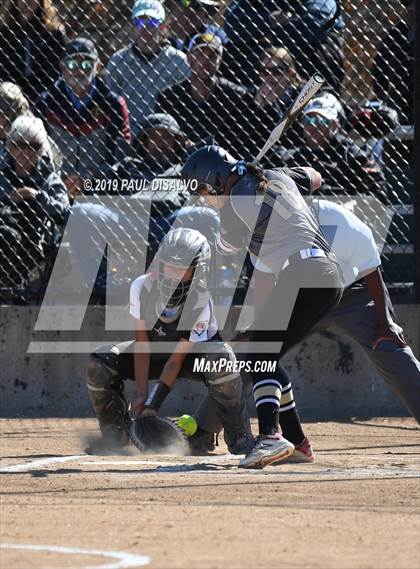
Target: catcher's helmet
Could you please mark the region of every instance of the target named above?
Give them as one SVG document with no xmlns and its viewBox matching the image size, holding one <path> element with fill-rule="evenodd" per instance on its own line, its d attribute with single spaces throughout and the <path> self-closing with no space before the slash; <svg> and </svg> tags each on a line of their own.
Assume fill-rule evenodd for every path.
<svg viewBox="0 0 420 569">
<path fill-rule="evenodd" d="M 224 187 L 229 174 L 233 172 L 238 161 L 220 146 L 212 145 L 202 147 L 193 153 L 184 164 L 181 173 L 181 178 L 196 180 L 199 186 L 205 184 L 211 187 L 213 195 L 219 195 L 223 193 Z"/>
<path fill-rule="evenodd" d="M 206 238 L 197 230 L 186 228 L 177 228 L 170 231 L 164 238 L 161 243 L 157 253 L 158 266 L 157 283 L 160 299 L 163 305 L 169 308 L 174 308 L 182 305 L 185 301 L 190 291 L 194 288 L 202 290 L 207 290 L 207 276 L 211 254 L 210 246 Z M 172 279 L 165 275 L 164 270 L 164 264 L 182 267 L 190 267 L 195 269 L 193 279 L 189 281 L 184 282 Z"/>
</svg>

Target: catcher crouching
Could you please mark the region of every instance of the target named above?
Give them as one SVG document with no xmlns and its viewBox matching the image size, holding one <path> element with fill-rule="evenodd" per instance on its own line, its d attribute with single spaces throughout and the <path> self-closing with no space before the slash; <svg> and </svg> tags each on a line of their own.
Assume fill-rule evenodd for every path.
<svg viewBox="0 0 420 569">
<path fill-rule="evenodd" d="M 239 373 L 232 373 L 233 366 L 220 365 L 224 362 L 235 362 L 235 356 L 232 350 L 221 338 L 218 332 L 213 303 L 207 284 L 211 249 L 206 239 L 198 230 L 179 228 L 170 231 L 161 242 L 154 264 L 154 269 L 134 280 L 130 290 L 130 313 L 134 320 L 135 341 L 103 346 L 92 353 L 87 368 L 86 378 L 89 396 L 100 425 L 103 448 L 113 450 L 124 447 L 128 443 L 131 420 L 128 413 L 128 405 L 124 392 L 124 380 L 135 380 L 137 397 L 133 404 L 136 417 L 156 414 L 178 377 L 205 382 L 214 404 L 214 413 L 209 414 L 207 404 L 202 411 L 198 408 L 194 415 L 199 427 L 197 433 L 190 439 L 193 447 L 200 449 L 200 443 L 204 443 L 202 450 L 214 450 L 213 433 L 218 431 L 220 422 L 224 429 L 224 437 L 230 453 L 237 454 L 247 453 L 253 447 L 254 441 L 251 430 L 244 387 Z M 153 353 L 153 342 L 170 342 L 176 347 L 169 353 Z M 211 365 L 204 366 L 202 373 L 193 372 L 194 358 L 205 358 Z M 157 383 L 149 393 L 149 379 L 158 379 Z M 136 350 L 136 344 L 147 348 Z"/>
</svg>

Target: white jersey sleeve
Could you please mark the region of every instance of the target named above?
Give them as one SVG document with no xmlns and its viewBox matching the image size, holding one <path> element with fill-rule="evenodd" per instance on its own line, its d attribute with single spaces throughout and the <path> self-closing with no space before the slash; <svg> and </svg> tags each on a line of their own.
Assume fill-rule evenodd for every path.
<svg viewBox="0 0 420 569">
<path fill-rule="evenodd" d="M 381 263 L 379 253 L 371 229 L 350 211 L 338 204 L 325 200 L 314 200 L 314 206 L 318 208 L 319 222 L 339 263 L 344 274 L 344 286 L 347 287 L 357 280 L 376 269 Z"/>
<path fill-rule="evenodd" d="M 135 279 L 132 283 L 130 287 L 130 305 L 129 312 L 132 317 L 140 321 L 141 317 L 140 294 L 147 276 L 147 273 Z"/>
<path fill-rule="evenodd" d="M 204 342 L 210 340 L 217 332 L 218 328 L 216 319 L 214 314 L 214 310 L 213 301 L 210 299 L 208 303 L 204 308 L 197 319 L 197 320 L 190 333 L 189 341 L 194 343 L 199 342 Z"/>
<path fill-rule="evenodd" d="M 359 273 L 358 276 L 359 279 L 375 270 L 381 263 L 380 255 L 371 230 L 366 224 L 363 224 L 363 230 L 359 230 L 354 249 L 354 256 L 357 257 L 357 265 Z"/>
</svg>

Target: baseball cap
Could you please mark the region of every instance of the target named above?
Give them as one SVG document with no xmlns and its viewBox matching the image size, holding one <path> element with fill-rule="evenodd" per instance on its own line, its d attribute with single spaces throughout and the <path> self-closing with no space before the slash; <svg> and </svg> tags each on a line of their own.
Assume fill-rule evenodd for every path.
<svg viewBox="0 0 420 569">
<path fill-rule="evenodd" d="M 79 37 L 69 42 L 65 45 L 65 49 L 64 58 L 72 57 L 72 56 L 81 54 L 93 59 L 98 59 L 98 53 L 94 43 L 90 39 Z"/>
<path fill-rule="evenodd" d="M 165 113 L 155 113 L 147 116 L 141 124 L 139 129 L 144 132 L 144 131 L 152 129 L 157 129 L 159 128 L 167 130 L 172 133 L 176 135 L 185 136 L 176 120 L 172 115 Z"/>
<path fill-rule="evenodd" d="M 191 40 L 187 49 L 192 52 L 193 50 L 204 47 L 209 47 L 216 51 L 221 56 L 223 52 L 223 44 L 220 38 L 216 35 L 212 33 L 202 33 L 200 34 L 196 34 Z"/>
<path fill-rule="evenodd" d="M 322 95 L 313 99 L 305 108 L 303 112 L 304 116 L 311 113 L 317 113 L 325 117 L 330 120 L 335 120 L 340 121 L 344 116 L 344 111 L 342 106 L 338 99 L 331 93 L 326 93 Z"/>
<path fill-rule="evenodd" d="M 132 10 L 132 21 L 142 16 L 145 16 L 159 21 L 163 23 L 165 19 L 165 10 L 161 2 L 157 0 L 137 0 L 134 4 Z"/>
</svg>

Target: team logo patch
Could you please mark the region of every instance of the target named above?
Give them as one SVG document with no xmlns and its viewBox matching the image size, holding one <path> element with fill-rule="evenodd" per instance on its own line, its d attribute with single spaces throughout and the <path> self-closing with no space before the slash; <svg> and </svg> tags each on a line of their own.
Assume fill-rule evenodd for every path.
<svg viewBox="0 0 420 569">
<path fill-rule="evenodd" d="M 154 331 L 156 331 L 159 337 L 160 336 L 166 336 L 166 334 L 163 329 L 161 325 L 159 328 L 154 328 Z"/>
<path fill-rule="evenodd" d="M 194 328 L 194 332 L 198 333 L 197 334 L 197 335 L 201 335 L 208 327 L 208 321 L 201 321 L 197 322 Z"/>
</svg>

